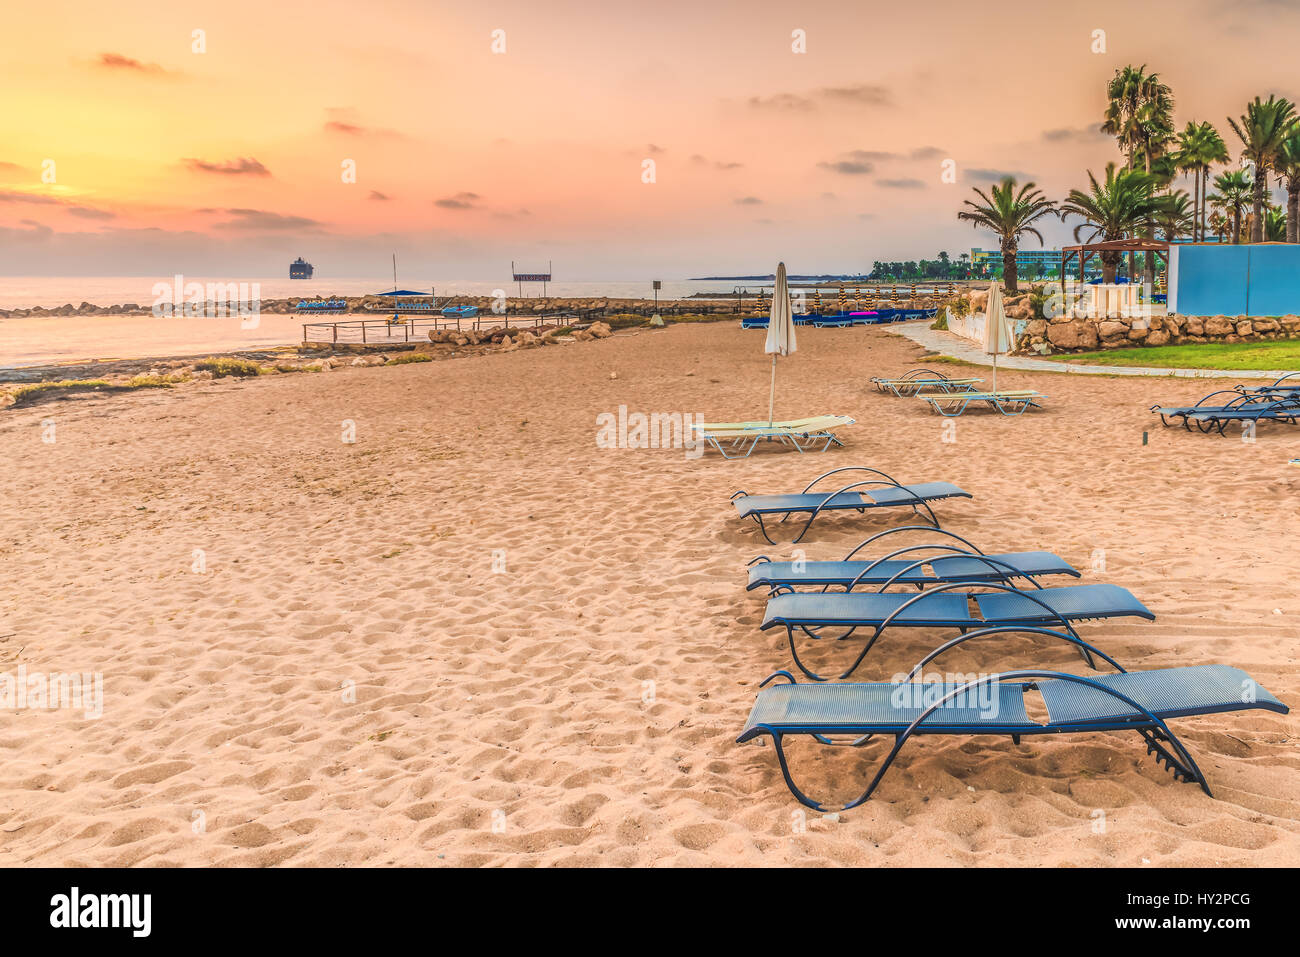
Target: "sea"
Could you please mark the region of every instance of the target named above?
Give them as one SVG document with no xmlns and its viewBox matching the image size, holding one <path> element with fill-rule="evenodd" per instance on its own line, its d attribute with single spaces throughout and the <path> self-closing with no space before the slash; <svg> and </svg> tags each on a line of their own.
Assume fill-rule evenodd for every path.
<svg viewBox="0 0 1300 957">
<path fill-rule="evenodd" d="M 145 277 L 0 277 L 0 309 L 57 308 L 69 303 L 78 307 L 83 301 L 102 306 L 133 303 L 147 308 L 155 299 L 154 284 L 163 283 L 170 287 L 176 282 L 172 275 Z M 257 283 L 262 300 L 296 297 L 358 296 L 389 291 L 393 284 L 369 278 L 314 278 L 310 280 L 291 280 L 285 277 L 267 278 L 184 275 L 184 283 Z M 549 297 L 654 298 L 651 280 L 602 280 L 598 281 L 558 281 L 545 284 Z M 494 296 L 499 289 L 512 298 L 521 294 L 519 284 L 500 280 L 437 280 L 398 277 L 399 288 L 431 293 L 439 298 L 458 296 Z M 698 293 L 729 293 L 739 287 L 752 290 L 771 285 L 771 280 L 662 280 L 659 299 L 686 299 Z M 525 297 L 539 297 L 543 291 L 541 283 L 524 283 L 521 291 Z"/>
</svg>

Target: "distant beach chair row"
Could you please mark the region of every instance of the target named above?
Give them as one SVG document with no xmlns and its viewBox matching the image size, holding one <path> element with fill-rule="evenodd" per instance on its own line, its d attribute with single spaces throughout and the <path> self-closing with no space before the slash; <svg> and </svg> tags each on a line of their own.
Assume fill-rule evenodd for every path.
<svg viewBox="0 0 1300 957">
<path fill-rule="evenodd" d="M 1112 583 L 1044 587 L 1039 577 L 1062 575 L 1078 578 L 1080 573 L 1059 555 L 1043 551 L 985 553 L 968 540 L 941 528 L 928 501 L 970 495 L 945 481 L 903 485 L 877 469 L 850 466 L 821 475 L 801 493 L 757 496 L 738 491 L 731 498 L 740 516 L 754 519 L 770 543 L 763 516 L 811 511 L 811 516 L 793 541 L 801 540 L 820 512 L 903 506 L 931 522 L 899 526 L 869 537 L 838 561 L 775 561 L 760 555 L 748 563 L 747 590 L 766 589 L 769 601 L 759 629 L 785 628 L 793 663 L 813 684 L 799 684 L 790 670 L 777 671 L 764 680 L 737 743 L 771 737 L 785 784 L 800 803 L 820 812 L 833 808 L 808 796 L 793 780 L 783 746 L 787 736 L 806 736 L 823 745 L 865 746 L 878 736 L 892 736 L 895 742 L 862 793 L 839 810 L 852 809 L 870 798 L 908 740 L 917 735 L 1007 735 L 1018 745 L 1024 735 L 1122 731 L 1139 733 L 1148 751 L 1180 781 L 1195 782 L 1212 797 L 1205 775 L 1166 723 L 1173 718 L 1255 709 L 1287 714 L 1289 708 L 1239 669 L 1214 664 L 1131 672 L 1077 633 L 1075 622 L 1122 617 L 1154 619 L 1154 614 L 1128 590 Z M 923 668 L 949 650 L 973 640 L 1014 634 L 1046 637 L 1072 645 L 1091 669 L 1101 660 L 1117 673 L 1087 677 L 1046 669 L 1008 671 L 964 681 L 926 681 Z M 943 628 L 959 634 L 925 655 L 900 682 L 829 682 L 804 665 L 795 634 L 836 646 L 860 631 L 870 631 L 864 647 L 839 678 L 849 679 L 887 628 Z M 890 535 L 923 532 L 929 540 L 891 550 L 875 559 L 856 556 Z M 828 475 L 859 471 L 875 477 L 825 494 L 809 491 Z M 1046 709 L 1046 721 L 1031 720 L 1025 703 L 1035 691 Z M 887 590 L 894 587 L 918 588 L 914 593 Z"/>
<path fill-rule="evenodd" d="M 1217 432 L 1222 436 L 1230 424 L 1238 423 L 1245 427 L 1264 421 L 1279 422 L 1295 425 L 1300 415 L 1300 373 L 1288 373 L 1269 385 L 1254 387 L 1239 385 L 1230 390 L 1218 390 L 1203 397 L 1191 406 L 1152 406 L 1150 411 L 1159 414 L 1163 425 L 1180 423 L 1190 432 L 1194 426 L 1202 433 Z"/>
<path fill-rule="evenodd" d="M 300 300 L 295 308 L 298 313 L 328 313 L 347 312 L 348 306 L 346 299 L 330 299 L 328 300 Z"/>
<path fill-rule="evenodd" d="M 820 328 L 883 324 L 921 319 L 933 319 L 937 314 L 937 307 L 928 309 L 887 309 L 831 314 L 809 313 L 794 315 L 793 320 L 796 326 L 805 326 L 810 325 Z M 767 329 L 769 316 L 758 315 L 742 318 L 742 329 Z"/>
<path fill-rule="evenodd" d="M 950 378 L 942 373 L 927 369 L 916 369 L 896 378 L 873 377 L 871 381 L 879 391 L 899 397 L 919 397 L 930 406 L 931 411 L 947 417 L 961 416 L 972 403 L 979 403 L 1005 416 L 1018 416 L 1032 408 L 1042 408 L 1040 401 L 1048 396 L 1034 390 L 1015 390 L 981 391 L 975 387 L 984 380 L 977 378 Z"/>
</svg>

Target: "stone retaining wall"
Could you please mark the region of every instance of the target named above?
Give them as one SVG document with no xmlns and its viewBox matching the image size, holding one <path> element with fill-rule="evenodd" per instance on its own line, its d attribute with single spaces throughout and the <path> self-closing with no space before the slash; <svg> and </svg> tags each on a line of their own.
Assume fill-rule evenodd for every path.
<svg viewBox="0 0 1300 957">
<path fill-rule="evenodd" d="M 1229 343 L 1284 339 L 1300 337 L 1300 316 L 1290 315 L 1277 318 L 1219 316 L 1207 317 L 1169 315 L 1116 319 L 1095 319 L 1060 317 L 1052 319 L 1033 319 L 1023 323 L 1018 330 L 1016 353 L 1031 355 L 1108 349 L 1126 346 L 1158 346 L 1170 344 L 1217 342 Z"/>
</svg>

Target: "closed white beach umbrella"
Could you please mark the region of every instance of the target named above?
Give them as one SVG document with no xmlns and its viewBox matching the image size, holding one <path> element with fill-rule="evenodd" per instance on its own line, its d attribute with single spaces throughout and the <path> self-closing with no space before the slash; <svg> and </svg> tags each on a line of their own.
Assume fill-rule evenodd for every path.
<svg viewBox="0 0 1300 957">
<path fill-rule="evenodd" d="M 769 403 L 769 426 L 774 420 L 774 404 L 776 361 L 778 356 L 787 356 L 795 352 L 797 348 L 792 308 L 790 300 L 785 266 L 783 262 L 778 264 L 774 288 L 768 329 L 764 352 L 772 355 L 772 367 Z"/>
<path fill-rule="evenodd" d="M 1003 303 L 1001 289 L 996 281 L 991 284 L 987 307 L 982 351 L 993 356 L 993 391 L 997 392 L 997 354 L 1010 352 L 1012 345 L 1012 331 Z"/>
</svg>

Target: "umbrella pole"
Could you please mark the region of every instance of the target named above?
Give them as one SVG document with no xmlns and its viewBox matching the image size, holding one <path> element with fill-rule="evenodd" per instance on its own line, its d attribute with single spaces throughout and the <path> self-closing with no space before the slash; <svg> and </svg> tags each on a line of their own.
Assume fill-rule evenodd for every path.
<svg viewBox="0 0 1300 957">
<path fill-rule="evenodd" d="M 997 354 L 996 351 L 993 355 L 993 392 L 997 393 Z"/>
<path fill-rule="evenodd" d="M 777 355 L 774 353 L 772 357 L 771 380 L 769 403 L 769 428 L 772 427 L 774 420 L 774 402 L 775 378 Z"/>
</svg>

